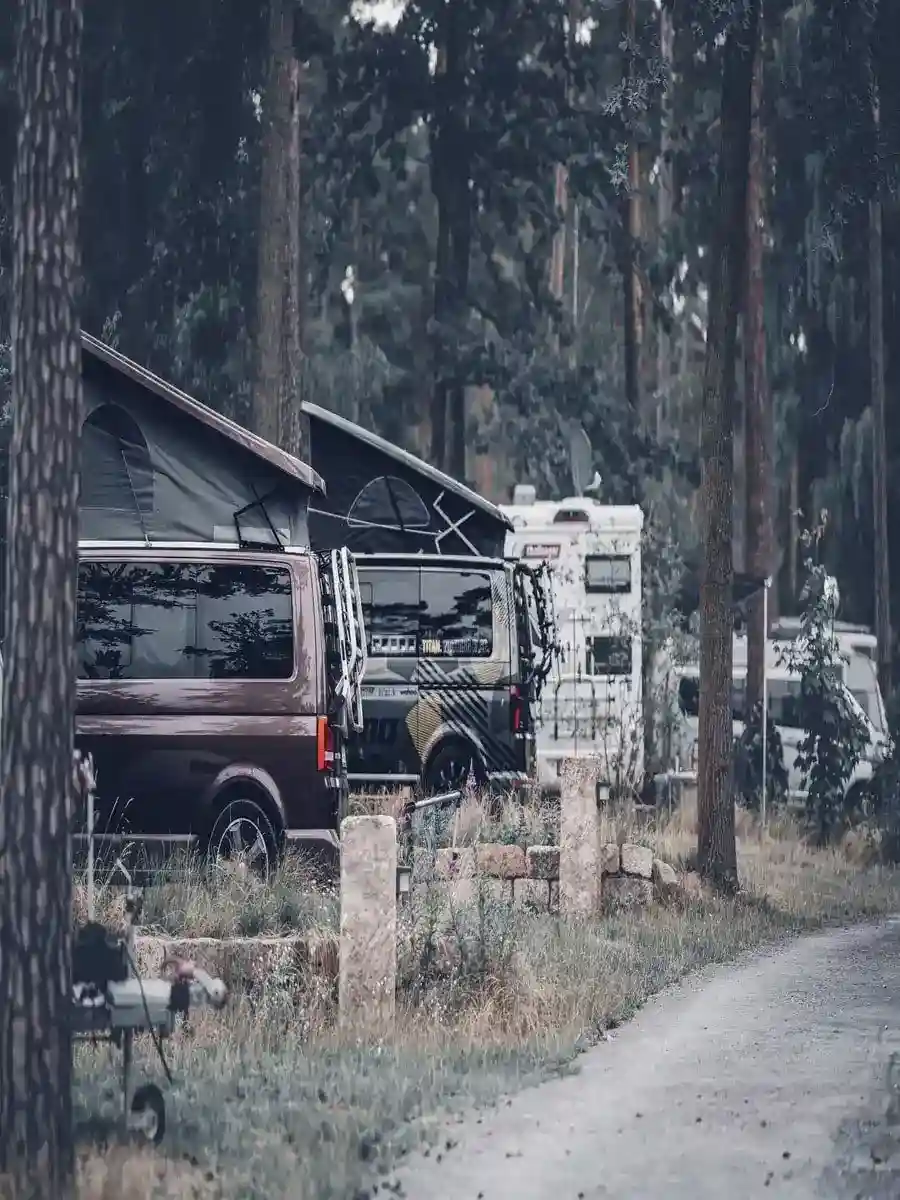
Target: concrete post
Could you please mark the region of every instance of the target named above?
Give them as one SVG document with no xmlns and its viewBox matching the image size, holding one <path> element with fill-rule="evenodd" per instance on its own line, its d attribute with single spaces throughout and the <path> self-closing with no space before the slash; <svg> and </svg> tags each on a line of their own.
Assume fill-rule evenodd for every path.
<svg viewBox="0 0 900 1200">
<path fill-rule="evenodd" d="M 563 763 L 560 798 L 560 815 L 561 819 L 559 883 L 560 913 L 563 917 L 586 918 L 596 915 L 599 908 L 601 884 L 601 865 L 599 839 L 600 825 L 595 783 L 585 765 L 574 760 L 567 760 Z"/>
<path fill-rule="evenodd" d="M 339 967 L 339 1016 L 342 1027 L 357 1028 L 363 1025 L 373 1029 L 390 1024 L 395 1015 L 397 958 L 397 827 L 394 819 L 387 816 L 357 816 L 344 819 L 341 840 L 341 917 Z"/>
</svg>

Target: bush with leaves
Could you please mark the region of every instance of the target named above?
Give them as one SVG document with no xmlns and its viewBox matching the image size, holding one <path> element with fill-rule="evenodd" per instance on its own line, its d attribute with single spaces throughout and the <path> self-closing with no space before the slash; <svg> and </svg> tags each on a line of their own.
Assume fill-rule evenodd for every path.
<svg viewBox="0 0 900 1200">
<path fill-rule="evenodd" d="M 805 734 L 798 748 L 797 762 L 807 791 L 807 810 L 821 844 L 828 842 L 846 824 L 848 784 L 868 742 L 869 731 L 862 716 L 853 706 L 842 682 L 842 666 L 847 660 L 840 650 L 833 630 L 839 596 L 836 582 L 816 556 L 824 529 L 824 515 L 816 530 L 804 534 L 806 580 L 802 595 L 801 634 L 782 652 L 782 663 L 801 677 L 800 722 Z"/>
<path fill-rule="evenodd" d="M 741 734 L 734 742 L 734 775 L 736 792 L 741 804 L 750 811 L 759 811 L 763 786 L 762 772 L 763 752 L 762 723 L 762 704 L 760 700 L 754 707 Z M 766 728 L 766 786 L 767 808 L 770 813 L 783 805 L 788 793 L 788 780 L 781 737 L 777 727 L 771 716 L 767 713 Z"/>
</svg>

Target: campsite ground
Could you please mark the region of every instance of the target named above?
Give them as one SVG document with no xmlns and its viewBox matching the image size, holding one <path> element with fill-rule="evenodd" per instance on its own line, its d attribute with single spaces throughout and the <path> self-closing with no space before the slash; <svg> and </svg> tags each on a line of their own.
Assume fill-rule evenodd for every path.
<svg viewBox="0 0 900 1200">
<path fill-rule="evenodd" d="M 900 911 L 900 872 L 866 865 L 859 844 L 823 852 L 811 850 L 788 822 L 761 838 L 751 819 L 743 817 L 740 844 L 743 893 L 732 901 L 704 894 L 579 926 L 498 905 L 462 916 L 450 934 L 459 944 L 451 974 L 437 969 L 418 901 L 406 915 L 407 932 L 400 964 L 400 1010 L 394 1037 L 374 1045 L 334 1030 L 333 999 L 299 977 L 274 978 L 258 993 L 236 1000 L 224 1017 L 202 1016 L 169 1045 L 176 1081 L 170 1097 L 171 1122 L 164 1149 L 156 1153 L 105 1145 L 117 1103 L 115 1065 L 100 1048 L 79 1053 L 77 1101 L 85 1138 L 81 1162 L 82 1200 L 129 1200 L 158 1196 L 331 1200 L 370 1196 L 377 1180 L 387 1184 L 398 1162 L 424 1144 L 432 1144 L 431 1161 L 450 1163 L 458 1136 L 445 1121 L 507 1097 L 509 1106 L 525 1085 L 573 1074 L 592 1061 L 581 1054 L 630 1019 L 648 1000 L 692 971 L 731 961 L 746 951 L 796 933 Z M 198 876 L 147 900 L 156 925 L 175 935 L 263 932 L 315 926 L 333 929 L 338 909 L 332 897 L 310 894 L 308 882 L 288 871 L 266 894 L 244 880 L 211 892 Z M 649 829 L 607 829 L 610 840 L 629 837 L 648 842 L 670 862 L 684 864 L 696 840 L 689 811 Z M 463 836 L 477 837 L 485 815 L 470 811 L 462 824 Z M 640 1041 L 642 1025 L 636 1025 L 621 1037 Z M 142 1054 L 152 1078 L 159 1073 L 146 1049 Z"/>
</svg>

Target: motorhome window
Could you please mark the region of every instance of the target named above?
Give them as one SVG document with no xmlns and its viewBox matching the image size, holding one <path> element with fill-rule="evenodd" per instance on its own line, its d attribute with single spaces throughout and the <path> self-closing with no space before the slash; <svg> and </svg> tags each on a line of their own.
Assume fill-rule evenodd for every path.
<svg viewBox="0 0 900 1200">
<path fill-rule="evenodd" d="M 732 698 L 731 702 L 732 714 L 732 719 L 736 721 L 742 721 L 746 720 L 747 685 L 746 678 L 733 678 L 731 692 Z"/>
<path fill-rule="evenodd" d="M 631 559 L 627 556 L 601 555 L 592 555 L 585 558 L 585 590 L 590 593 L 613 594 L 630 594 L 632 584 Z"/>
<path fill-rule="evenodd" d="M 616 676 L 629 675 L 632 669 L 632 643 L 630 638 L 615 636 L 594 636 L 588 640 L 586 670 L 587 675 L 612 675 Z"/>
<path fill-rule="evenodd" d="M 768 702 L 768 715 L 775 724 L 782 727 L 799 729 L 803 727 L 801 722 L 802 700 L 802 688 L 800 679 L 769 679 L 767 684 Z"/>
<path fill-rule="evenodd" d="M 419 593 L 419 571 L 415 569 L 379 569 L 359 567 L 359 575 L 368 653 L 377 657 L 416 657 L 418 644 L 420 602 Z"/>
<path fill-rule="evenodd" d="M 175 679 L 203 680 L 250 679 L 290 679 L 294 670 L 294 624 L 290 573 L 282 568 L 239 564 L 129 563 L 86 562 L 79 567 L 78 630 L 79 678 L 98 680 Z"/>
<path fill-rule="evenodd" d="M 420 631 L 419 653 L 426 657 L 477 658 L 490 657 L 493 647 L 493 607 L 490 575 L 481 571 L 422 570 L 421 579 L 422 613 Z"/>
</svg>

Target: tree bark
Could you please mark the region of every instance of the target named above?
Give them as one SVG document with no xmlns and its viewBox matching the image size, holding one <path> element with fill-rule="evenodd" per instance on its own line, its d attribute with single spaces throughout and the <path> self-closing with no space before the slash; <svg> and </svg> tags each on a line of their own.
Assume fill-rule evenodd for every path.
<svg viewBox="0 0 900 1200">
<path fill-rule="evenodd" d="M 252 423 L 256 433 L 306 459 L 309 455 L 308 427 L 299 410 L 303 361 L 302 328 L 304 318 L 301 201 L 302 69 L 293 48 L 293 7 L 289 0 L 269 0 L 268 72 L 263 102 L 264 129 L 261 166 L 256 329 L 256 373 L 252 401 Z"/>
<path fill-rule="evenodd" d="M 869 203 L 869 327 L 871 394 L 873 421 L 873 483 L 875 632 L 877 640 L 879 682 L 884 695 L 890 694 L 892 683 L 892 636 L 890 606 L 889 533 L 887 510 L 887 474 L 884 327 L 883 304 L 883 249 L 882 204 L 879 190 Z M 877 99 L 873 107 L 876 129 L 880 123 Z"/>
<path fill-rule="evenodd" d="M 432 187 L 438 207 L 438 226 L 434 302 L 434 369 L 432 399 L 432 462 L 462 480 L 466 476 L 466 378 L 458 344 L 467 320 L 471 242 L 470 156 L 466 107 L 466 51 L 469 34 L 464 7 L 449 0 L 444 6 L 442 40 L 435 73 L 435 127 L 432 142 Z"/>
<path fill-rule="evenodd" d="M 672 132 L 674 121 L 673 88 L 675 83 L 671 77 L 674 53 L 674 25 L 671 11 L 664 2 L 660 7 L 660 56 L 667 75 L 666 87 L 661 102 L 660 152 L 657 201 L 658 230 L 660 241 L 664 242 L 672 220 L 673 198 Z M 667 423 L 669 394 L 671 383 L 671 339 L 662 322 L 657 322 L 657 403 L 656 424 L 657 438 L 661 440 Z"/>
<path fill-rule="evenodd" d="M 763 61 L 763 21 L 761 12 L 758 27 L 758 43 L 755 55 L 751 96 L 751 119 L 747 203 L 747 282 L 744 333 L 746 462 L 746 566 L 749 574 L 767 578 L 772 574 L 774 547 L 773 514 L 774 492 L 773 470 L 774 430 L 770 391 L 768 385 L 765 316 L 764 232 L 765 224 L 765 160 L 762 115 Z M 768 633 L 764 623 L 766 605 L 763 593 L 754 594 L 748 606 L 747 712 L 762 698 L 765 664 L 765 650 Z M 773 614 L 770 594 L 768 613 L 770 622 Z"/>
<path fill-rule="evenodd" d="M 629 130 L 628 169 L 628 191 L 623 200 L 625 233 L 623 251 L 624 319 L 624 364 L 626 400 L 635 412 L 640 412 L 641 396 L 640 364 L 643 333 L 642 298 L 636 259 L 641 237 L 641 197 L 640 156 L 636 129 Z M 636 0 L 625 0 L 624 16 L 625 52 L 625 78 L 632 84 L 635 76 Z"/>
<path fill-rule="evenodd" d="M 759 0 L 744 0 L 727 32 L 724 48 L 717 208 L 719 215 L 712 246 L 708 325 L 701 426 L 701 502 L 704 557 L 701 583 L 698 820 L 698 858 L 700 871 L 718 886 L 731 890 L 737 886 L 737 873 L 732 773 L 732 742 L 731 689 L 733 672 L 732 619 L 733 441 L 737 320 L 743 291 L 746 248 L 746 207 L 750 136 L 751 92 L 759 15 Z"/>
<path fill-rule="evenodd" d="M 70 1193 L 73 1174 L 71 996 L 71 831 L 75 695 L 74 641 L 77 580 L 78 449 L 81 411 L 81 358 L 78 313 L 79 279 L 79 86 L 82 16 L 80 0 L 21 0 L 16 80 L 20 116 L 13 198 L 13 404 L 6 599 L 6 653 L 2 723 L 0 830 L 0 1174 L 11 1174 L 20 1196 L 59 1200 Z"/>
</svg>

